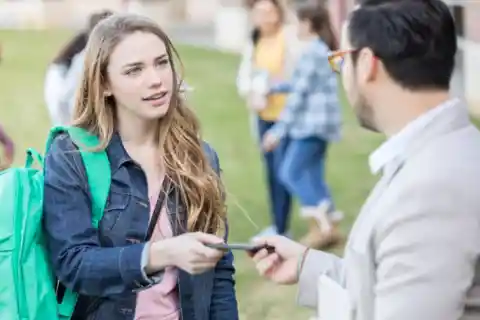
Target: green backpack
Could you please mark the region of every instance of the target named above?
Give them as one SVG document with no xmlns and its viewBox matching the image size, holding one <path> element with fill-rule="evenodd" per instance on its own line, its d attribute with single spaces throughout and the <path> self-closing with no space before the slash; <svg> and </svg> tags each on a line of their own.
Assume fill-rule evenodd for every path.
<svg viewBox="0 0 480 320">
<path fill-rule="evenodd" d="M 50 265 L 44 241 L 44 233 L 42 228 L 44 179 L 42 170 L 32 169 L 32 165 L 35 160 L 43 167 L 43 159 L 41 155 L 30 148 L 27 152 L 26 166 L 22 168 L 13 168 L 0 172 L 0 273 L 2 277 L 0 284 L 0 320 L 66 320 L 71 318 L 77 301 L 77 295 L 69 290 L 66 291 L 61 302 L 57 304 L 56 289 L 57 282 Z M 47 144 L 47 151 L 54 137 L 60 133 L 67 132 L 79 148 L 86 171 L 93 202 L 92 225 L 97 228 L 102 217 L 110 186 L 110 165 L 105 151 L 91 152 L 81 149 L 94 147 L 98 145 L 98 139 L 82 129 L 73 127 L 53 127 L 50 132 Z"/>
</svg>

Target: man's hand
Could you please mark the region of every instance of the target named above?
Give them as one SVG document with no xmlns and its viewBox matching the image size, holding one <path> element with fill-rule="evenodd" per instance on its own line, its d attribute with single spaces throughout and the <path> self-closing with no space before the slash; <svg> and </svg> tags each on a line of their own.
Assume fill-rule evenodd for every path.
<svg viewBox="0 0 480 320">
<path fill-rule="evenodd" d="M 274 236 L 270 237 L 261 237 L 254 240 L 255 243 L 261 245 L 267 245 L 273 247 L 276 252 L 269 254 L 266 249 L 262 249 L 253 256 L 254 261 L 259 274 L 272 281 L 279 284 L 294 284 L 298 282 L 298 267 L 307 249 L 306 247 L 295 242 L 283 236 Z"/>
</svg>

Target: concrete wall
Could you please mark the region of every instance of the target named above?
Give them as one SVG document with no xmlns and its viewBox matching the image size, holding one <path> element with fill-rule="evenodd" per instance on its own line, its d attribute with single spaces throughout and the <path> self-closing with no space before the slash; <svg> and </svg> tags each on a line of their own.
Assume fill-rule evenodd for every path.
<svg viewBox="0 0 480 320">
<path fill-rule="evenodd" d="M 43 13 L 45 17 L 45 27 L 50 28 L 60 27 L 75 28 L 83 27 L 87 21 L 87 17 L 93 12 L 107 8 L 114 11 L 122 11 L 124 8 L 124 4 L 122 0 L 105 0 L 99 1 L 85 0 L 81 1 L 69 0 L 57 0 L 55 1 L 44 1 L 43 4 L 44 8 Z"/>
<path fill-rule="evenodd" d="M 220 10 L 221 0 L 185 0 L 186 19 L 193 23 L 205 24 L 212 23 L 216 15 L 216 11 Z M 173 1 L 179 1 L 175 0 Z"/>
<path fill-rule="evenodd" d="M 245 0 L 162 0 L 152 1 L 130 0 L 21 0 L 12 1 L 0 0 L 0 28 L 31 28 L 64 27 L 78 28 L 84 25 L 89 14 L 94 11 L 107 8 L 117 11 L 130 11 L 145 14 L 156 20 L 164 27 L 169 28 L 179 23 L 213 26 L 215 46 L 221 49 L 239 52 L 248 40 L 250 25 L 248 12 L 245 6 Z M 477 88 L 480 81 L 480 0 L 476 1 L 465 1 L 465 39 L 461 40 L 462 56 L 460 70 L 457 75 L 461 77 L 457 91 L 463 91 L 466 99 L 478 108 L 480 114 L 480 92 Z M 353 9 L 355 0 L 330 0 L 329 5 L 332 15 L 332 20 L 338 33 L 341 25 L 348 13 Z M 291 21 L 295 20 L 293 11 L 289 9 L 288 14 Z M 459 4 L 453 0 L 444 0 L 449 4 Z"/>
<path fill-rule="evenodd" d="M 83 26 L 87 19 L 90 13 L 103 9 L 110 9 L 114 11 L 126 11 L 139 13 L 149 16 L 164 26 L 174 23 L 185 16 L 184 8 L 178 6 L 183 0 L 146 1 L 132 0 L 127 1 L 123 0 L 27 0 L 5 1 L 0 0 L 0 28 L 44 28 L 55 27 L 78 28 Z M 203 1 L 212 1 L 210 0 L 200 0 Z"/>
<path fill-rule="evenodd" d="M 465 6 L 465 31 L 467 39 L 475 42 L 480 43 L 480 1 L 469 1 Z"/>
<path fill-rule="evenodd" d="M 249 39 L 251 27 L 251 23 L 249 15 L 249 11 L 245 4 L 245 0 L 218 0 L 218 6 L 213 19 L 214 23 L 214 28 L 215 42 L 216 46 L 224 50 L 238 52 L 244 48 Z M 295 28 L 295 14 L 287 4 L 287 0 L 283 0 L 286 11 L 287 28 Z"/>
<path fill-rule="evenodd" d="M 480 115 L 480 92 L 479 88 L 480 78 L 480 43 L 475 41 L 469 40 L 460 40 L 460 47 L 462 48 L 463 56 L 463 60 L 464 92 L 465 98 L 469 103 L 473 113 Z"/>
<path fill-rule="evenodd" d="M 234 3 L 230 2 L 225 5 L 220 5 L 214 17 L 214 25 L 215 45 L 225 50 L 239 52 L 244 47 L 248 40 L 250 25 L 249 15 L 247 10 L 240 2 Z"/>
<path fill-rule="evenodd" d="M 44 26 L 43 3 L 40 1 L 35 0 L 33 1 L 23 1 L 5 2 L 0 0 L 0 28 L 40 28 Z"/>
</svg>

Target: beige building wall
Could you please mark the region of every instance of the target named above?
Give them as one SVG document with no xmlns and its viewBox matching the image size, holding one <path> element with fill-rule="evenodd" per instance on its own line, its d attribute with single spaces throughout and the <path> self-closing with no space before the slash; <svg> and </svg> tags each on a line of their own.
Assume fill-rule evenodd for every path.
<svg viewBox="0 0 480 320">
<path fill-rule="evenodd" d="M 170 27 L 177 22 L 203 25 L 209 24 L 214 26 L 214 41 L 216 46 L 221 49 L 239 52 L 248 40 L 250 25 L 248 12 L 245 6 L 246 0 L 159 0 L 155 1 L 127 0 L 0 0 L 0 28 L 40 28 L 59 27 L 78 28 L 83 27 L 89 14 L 94 11 L 106 8 L 116 11 L 128 11 L 141 13 L 149 16 L 165 27 Z M 464 50 L 463 68 L 464 88 L 466 99 L 478 108 L 480 114 L 480 91 L 477 87 L 480 80 L 480 0 L 465 1 L 465 26 L 466 38 L 461 40 L 461 45 Z M 353 9 L 355 0 L 330 0 L 329 4 L 332 14 L 332 19 L 337 31 L 348 13 Z M 444 0 L 451 5 L 460 3 L 455 0 Z M 290 10 L 289 17 L 294 19 L 294 12 Z M 283 0 L 287 2 L 292 0 Z"/>
<path fill-rule="evenodd" d="M 480 1 L 469 1 L 465 7 L 465 29 L 466 39 L 460 43 L 464 52 L 465 94 L 466 98 L 469 102 L 473 113 L 480 116 L 480 92 L 479 88 L 480 78 Z"/>
<path fill-rule="evenodd" d="M 170 24 L 182 19 L 185 17 L 185 3 L 187 0 L 174 0 L 152 1 L 130 0 L 131 1 L 119 0 L 18 0 L 12 1 L 0 0 L 0 28 L 54 28 L 58 27 L 63 28 L 78 28 L 84 25 L 90 13 L 103 9 L 109 9 L 120 12 L 125 11 L 140 13 L 149 16 L 157 21 L 162 25 Z M 213 0 L 199 0 L 202 1 L 215 1 Z M 188 0 L 190 1 L 200 1 L 198 0 Z"/>
<path fill-rule="evenodd" d="M 115 11 L 119 11 L 123 10 L 123 4 L 122 0 L 103 0 L 99 1 L 87 0 L 57 0 L 55 1 L 44 1 L 43 3 L 44 7 L 45 27 L 49 28 L 52 27 L 63 27 L 74 28 L 83 27 L 90 13 L 103 9 L 109 9 Z"/>
<path fill-rule="evenodd" d="M 221 10 L 221 0 L 184 0 L 185 9 L 186 13 L 186 19 L 193 23 L 208 24 L 213 22 L 215 18 L 217 10 Z M 173 1 L 179 1 L 175 0 Z"/>
<path fill-rule="evenodd" d="M 18 1 L 10 1 L 0 0 L 0 28 L 40 28 L 44 25 L 43 6 L 43 2 L 38 0 Z"/>
<path fill-rule="evenodd" d="M 214 22 L 215 45 L 225 50 L 239 52 L 244 48 L 248 40 L 248 35 L 250 28 L 250 23 L 247 10 L 242 0 L 220 0 L 218 8 L 213 20 Z"/>
</svg>

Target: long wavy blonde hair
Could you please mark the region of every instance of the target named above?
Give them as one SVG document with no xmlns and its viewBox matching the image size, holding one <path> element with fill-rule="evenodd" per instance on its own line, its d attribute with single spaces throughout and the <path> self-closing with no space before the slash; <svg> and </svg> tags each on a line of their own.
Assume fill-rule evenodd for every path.
<svg viewBox="0 0 480 320">
<path fill-rule="evenodd" d="M 105 96 L 107 76 L 107 67 L 110 55 L 119 42 L 129 35 L 135 32 L 144 32 L 156 35 L 165 43 L 166 49 L 172 68 L 174 88 L 169 108 L 166 114 L 158 120 L 158 139 L 167 175 L 179 192 L 182 202 L 186 206 L 187 216 L 187 231 L 199 231 L 213 233 L 221 236 L 225 231 L 225 219 L 226 213 L 223 187 L 219 177 L 213 170 L 203 150 L 198 119 L 180 96 L 180 82 L 177 78 L 176 64 L 181 64 L 178 53 L 167 36 L 155 22 L 145 17 L 128 14 L 116 14 L 102 21 L 93 30 L 87 43 L 83 77 L 76 98 L 73 125 L 83 128 L 98 136 L 100 141 L 99 150 L 104 150 L 109 143 L 115 130 L 116 120 L 116 106 L 114 98 Z"/>
</svg>

